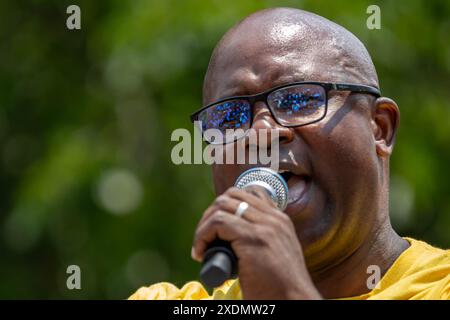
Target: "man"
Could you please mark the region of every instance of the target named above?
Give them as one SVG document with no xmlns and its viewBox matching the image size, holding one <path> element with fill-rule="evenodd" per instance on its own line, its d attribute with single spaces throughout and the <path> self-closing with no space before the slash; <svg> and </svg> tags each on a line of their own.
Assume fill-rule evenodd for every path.
<svg viewBox="0 0 450 320">
<path fill-rule="evenodd" d="M 238 258 L 239 277 L 235 280 L 229 280 L 209 294 L 199 282 L 191 281 L 180 289 L 169 283 L 160 283 L 139 289 L 130 299 L 319 299 L 342 298 L 365 299 L 450 299 L 450 252 L 432 247 L 423 242 L 398 236 L 391 226 L 389 218 L 389 163 L 399 122 L 399 110 L 395 102 L 378 94 L 379 85 L 376 72 L 370 57 L 362 43 L 347 30 L 317 15 L 296 9 L 277 8 L 255 12 L 228 31 L 214 50 L 204 81 L 203 98 L 205 106 L 229 97 L 253 95 L 275 89 L 276 95 L 266 95 L 251 104 L 251 120 L 244 123 L 255 130 L 268 129 L 278 131 L 280 171 L 284 172 L 289 188 L 289 203 L 284 213 L 277 209 L 265 196 L 232 188 L 237 177 L 251 166 L 247 164 L 212 165 L 217 198 L 204 213 L 195 233 L 192 255 L 195 260 L 201 262 L 207 245 L 217 237 L 230 242 Z M 381 279 L 375 288 L 370 287 L 370 270 L 378 270 Z M 289 105 L 289 112 L 285 112 L 285 102 L 293 97 L 302 100 L 303 105 Z M 249 205 L 241 216 L 235 214 L 242 201 Z M 212 105 L 206 116 L 214 115 L 217 105 Z M 308 112 L 302 110 L 311 101 Z M 238 112 L 245 113 L 240 103 Z M 278 101 L 271 96 L 281 96 Z M 246 97 L 239 102 L 246 103 Z"/>
</svg>

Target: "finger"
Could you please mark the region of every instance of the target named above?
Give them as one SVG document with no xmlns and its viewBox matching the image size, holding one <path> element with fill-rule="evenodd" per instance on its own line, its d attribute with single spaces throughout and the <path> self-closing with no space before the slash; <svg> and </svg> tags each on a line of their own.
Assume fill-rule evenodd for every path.
<svg viewBox="0 0 450 320">
<path fill-rule="evenodd" d="M 243 190 L 234 187 L 227 190 L 226 193 L 229 196 L 237 200 L 246 202 L 257 210 L 259 211 L 266 212 L 278 211 L 276 205 L 268 195 L 266 191 L 261 187 L 255 187 L 250 189 L 251 192 L 247 192 L 247 189 Z"/>
<path fill-rule="evenodd" d="M 193 255 L 196 260 L 201 261 L 203 260 L 204 253 L 210 243 L 217 238 L 233 243 L 234 241 L 239 240 L 245 241 L 245 240 L 251 232 L 251 223 L 226 211 L 218 210 L 211 215 L 209 219 L 206 220 L 198 226 L 195 233 L 193 247 Z"/>
<path fill-rule="evenodd" d="M 239 200 L 231 197 L 227 194 L 223 194 L 216 199 L 215 205 L 218 209 L 235 215 L 239 207 L 244 202 L 248 204 L 248 207 L 240 217 L 252 222 L 257 222 L 259 217 L 261 217 L 261 213 L 256 209 L 251 206 L 248 202 Z"/>
<path fill-rule="evenodd" d="M 227 195 L 241 201 L 248 202 L 251 208 L 258 213 L 256 216 L 253 213 L 245 214 L 246 218 L 255 222 L 266 224 L 291 223 L 290 219 L 288 215 L 280 210 L 278 208 L 268 195 L 266 191 L 260 187 L 254 188 L 258 194 L 262 194 L 263 198 L 258 197 L 253 193 L 247 192 L 247 189 L 244 190 L 236 188 L 231 188 L 226 191 Z"/>
<path fill-rule="evenodd" d="M 215 202 L 213 202 L 204 212 L 200 220 L 197 225 L 200 225 L 204 221 L 216 211 L 219 209 L 219 208 Z"/>
<path fill-rule="evenodd" d="M 252 185 L 245 187 L 244 191 L 251 194 L 255 196 L 259 199 L 259 203 L 262 201 L 268 204 L 269 205 L 275 206 L 275 204 L 273 200 L 266 190 L 262 187 L 257 185 Z"/>
<path fill-rule="evenodd" d="M 215 211 L 220 210 L 226 211 L 231 213 L 235 213 L 239 206 L 243 202 L 247 202 L 249 205 L 249 208 L 245 212 L 245 218 L 250 221 L 256 221 L 258 216 L 256 213 L 257 209 L 253 208 L 247 200 L 247 198 L 243 199 L 235 199 L 225 192 L 217 197 L 211 205 L 211 206 L 206 209 L 203 215 L 198 224 L 198 225 L 202 223 L 212 215 Z"/>
<path fill-rule="evenodd" d="M 197 225 L 199 225 L 205 221 L 207 219 L 215 212 L 222 209 L 223 210 L 227 211 L 228 210 L 232 212 L 236 212 L 235 211 L 224 205 L 231 199 L 228 195 L 224 194 L 219 195 L 210 206 L 206 209 Z"/>
</svg>

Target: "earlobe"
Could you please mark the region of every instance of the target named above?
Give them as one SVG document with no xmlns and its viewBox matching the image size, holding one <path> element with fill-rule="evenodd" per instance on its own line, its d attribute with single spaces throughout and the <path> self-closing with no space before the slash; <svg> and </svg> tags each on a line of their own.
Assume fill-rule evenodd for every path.
<svg viewBox="0 0 450 320">
<path fill-rule="evenodd" d="M 396 133 L 399 126 L 400 112 L 396 103 L 392 100 L 385 97 L 380 97 L 374 103 L 374 107 L 372 117 L 373 130 L 377 154 L 382 157 L 388 156 L 392 153 L 395 141 Z"/>
</svg>

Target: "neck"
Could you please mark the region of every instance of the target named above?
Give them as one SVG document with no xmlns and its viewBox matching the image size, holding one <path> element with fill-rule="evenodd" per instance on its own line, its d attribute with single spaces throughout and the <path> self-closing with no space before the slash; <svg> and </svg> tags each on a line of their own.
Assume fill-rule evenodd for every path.
<svg viewBox="0 0 450 320">
<path fill-rule="evenodd" d="M 367 285 L 367 279 L 374 273 L 368 273 L 368 267 L 372 265 L 379 267 L 381 278 L 387 271 L 403 251 L 408 248 L 409 243 L 398 235 L 392 228 L 388 218 L 373 234 L 373 236 L 361 245 L 354 253 L 337 265 L 323 273 L 319 274 L 312 274 L 313 281 L 323 297 L 328 299 L 335 298 L 349 297 L 363 294 L 371 291 Z"/>
</svg>

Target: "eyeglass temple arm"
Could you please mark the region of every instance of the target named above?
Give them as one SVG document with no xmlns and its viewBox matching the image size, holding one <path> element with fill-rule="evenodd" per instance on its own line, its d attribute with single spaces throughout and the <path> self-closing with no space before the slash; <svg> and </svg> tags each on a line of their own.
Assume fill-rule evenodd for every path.
<svg viewBox="0 0 450 320">
<path fill-rule="evenodd" d="M 345 84 L 333 84 L 335 83 L 331 84 L 331 88 L 332 90 L 345 91 L 349 91 L 361 93 L 366 93 L 374 95 L 380 98 L 381 94 L 378 88 L 363 85 Z"/>
</svg>

